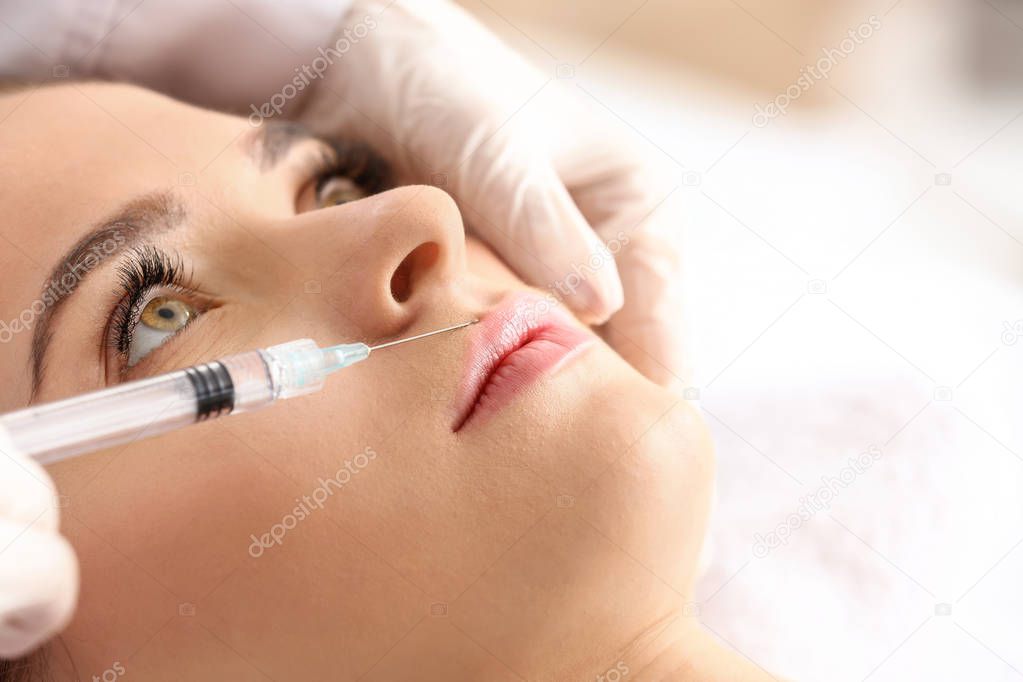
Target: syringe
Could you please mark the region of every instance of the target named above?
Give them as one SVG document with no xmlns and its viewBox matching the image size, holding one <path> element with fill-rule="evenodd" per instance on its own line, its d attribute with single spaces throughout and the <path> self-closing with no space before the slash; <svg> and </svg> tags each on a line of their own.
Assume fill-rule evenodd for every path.
<svg viewBox="0 0 1023 682">
<path fill-rule="evenodd" d="M 357 343 L 320 348 L 309 338 L 233 355 L 219 360 L 13 412 L 0 416 L 0 437 L 4 430 L 14 448 L 42 464 L 49 464 L 100 449 L 159 434 L 213 418 L 252 411 L 283 399 L 320 391 L 328 375 L 367 358 L 372 351 L 466 327 L 478 321 L 471 321 L 373 346 Z"/>
</svg>

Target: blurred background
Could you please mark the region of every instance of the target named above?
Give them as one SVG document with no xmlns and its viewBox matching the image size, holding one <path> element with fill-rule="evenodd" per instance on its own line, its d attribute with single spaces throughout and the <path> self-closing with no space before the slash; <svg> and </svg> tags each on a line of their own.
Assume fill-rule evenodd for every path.
<svg viewBox="0 0 1023 682">
<path fill-rule="evenodd" d="M 688 342 L 695 374 L 685 396 L 702 407 L 718 442 L 719 498 L 704 575 L 690 612 L 733 648 L 776 674 L 805 680 L 1017 680 L 1023 678 L 1023 392 L 1020 381 L 1023 352 L 1023 163 L 1023 3 L 1007 0 L 738 0 L 631 0 L 618 3 L 524 0 L 462 0 L 465 7 L 546 73 L 658 164 L 667 208 L 678 209 L 685 238 Z"/>
</svg>

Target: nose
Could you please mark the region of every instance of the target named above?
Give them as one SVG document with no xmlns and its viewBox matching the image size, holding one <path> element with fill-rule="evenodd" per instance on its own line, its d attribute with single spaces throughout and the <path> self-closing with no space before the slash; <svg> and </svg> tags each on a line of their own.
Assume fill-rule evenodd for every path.
<svg viewBox="0 0 1023 682">
<path fill-rule="evenodd" d="M 314 230 L 324 230 L 330 237 L 319 242 L 319 248 L 336 248 L 337 269 L 323 281 L 323 292 L 334 308 L 358 328 L 357 332 L 365 339 L 378 339 L 403 332 L 445 298 L 445 290 L 466 271 L 464 227 L 460 213 L 451 197 L 441 190 L 427 186 L 407 186 L 391 190 L 347 205 L 316 211 Z"/>
</svg>

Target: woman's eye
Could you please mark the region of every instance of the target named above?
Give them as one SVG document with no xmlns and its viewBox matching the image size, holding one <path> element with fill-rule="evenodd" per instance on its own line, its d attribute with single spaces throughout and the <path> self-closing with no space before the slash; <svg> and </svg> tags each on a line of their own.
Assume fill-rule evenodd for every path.
<svg viewBox="0 0 1023 682">
<path fill-rule="evenodd" d="M 365 198 L 367 193 L 349 178 L 338 175 L 325 176 L 317 185 L 316 192 L 316 203 L 319 208 L 339 205 Z"/>
<path fill-rule="evenodd" d="M 132 366 L 184 328 L 198 315 L 198 311 L 188 303 L 174 296 L 160 295 L 150 299 L 142 308 L 128 347 L 128 367 Z"/>
</svg>

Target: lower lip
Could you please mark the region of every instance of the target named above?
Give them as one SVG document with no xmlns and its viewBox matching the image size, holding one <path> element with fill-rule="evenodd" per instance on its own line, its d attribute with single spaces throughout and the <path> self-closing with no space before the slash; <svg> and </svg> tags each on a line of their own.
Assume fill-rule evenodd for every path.
<svg viewBox="0 0 1023 682">
<path fill-rule="evenodd" d="M 559 312 L 553 311 L 545 315 L 545 322 L 531 331 L 523 344 L 504 356 L 490 372 L 482 388 L 464 401 L 468 405 L 461 409 L 453 431 L 458 431 L 470 422 L 476 423 L 504 408 L 519 394 L 545 376 L 554 373 L 589 347 L 594 339 L 592 335 L 571 324 Z M 486 349 L 474 348 L 474 356 L 478 357 Z M 467 383 L 475 385 L 471 369 Z M 512 325 L 512 321 L 505 321 L 505 325 Z"/>
</svg>

